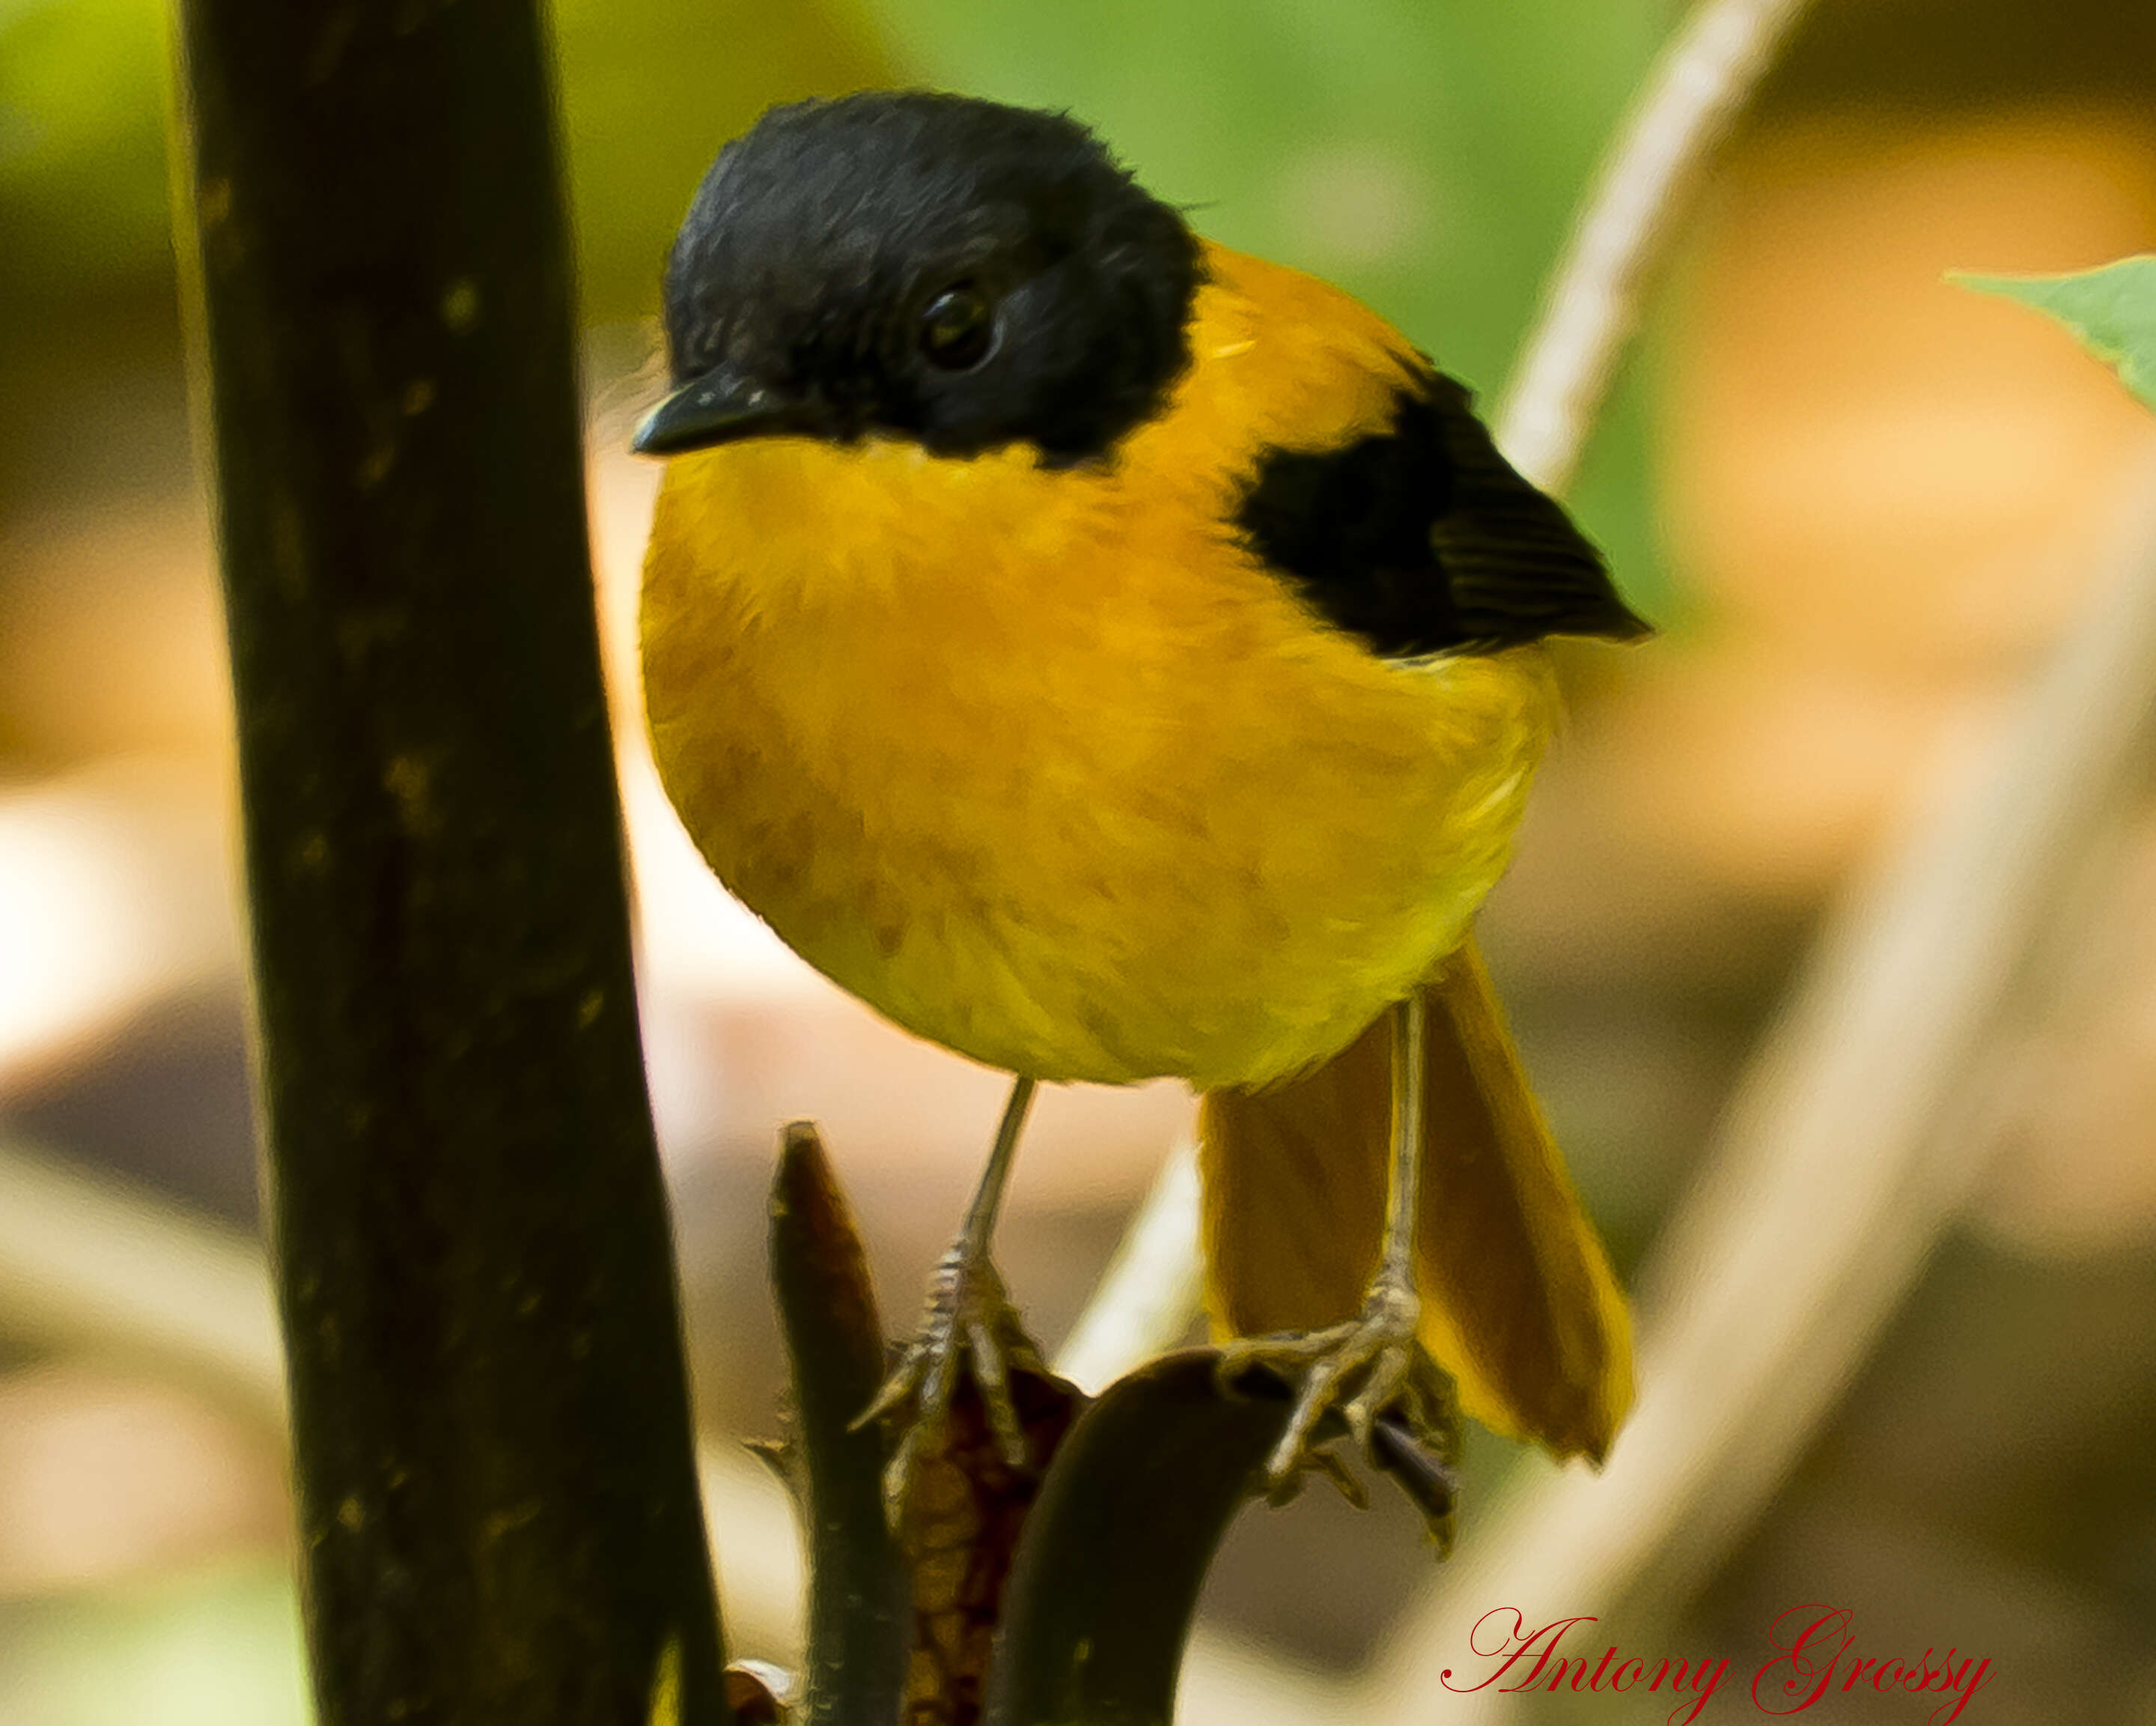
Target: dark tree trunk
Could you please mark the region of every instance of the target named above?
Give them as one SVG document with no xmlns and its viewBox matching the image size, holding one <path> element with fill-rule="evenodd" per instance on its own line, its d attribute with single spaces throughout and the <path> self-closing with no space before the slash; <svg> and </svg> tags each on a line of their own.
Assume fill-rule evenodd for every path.
<svg viewBox="0 0 2156 1726">
<path fill-rule="evenodd" d="M 270 1209 L 289 1354 L 309 1632 L 324 1726 L 724 1721 L 716 1616 L 697 1497 L 667 1215 L 642 1080 L 613 784 L 584 532 L 568 279 L 542 28 L 532 0 L 184 0 L 180 9 L 200 261 L 198 280 L 240 742 Z"/>
</svg>

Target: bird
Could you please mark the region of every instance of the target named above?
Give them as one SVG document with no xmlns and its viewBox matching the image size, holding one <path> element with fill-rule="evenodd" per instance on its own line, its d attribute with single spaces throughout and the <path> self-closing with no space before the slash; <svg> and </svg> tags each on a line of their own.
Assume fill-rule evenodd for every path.
<svg viewBox="0 0 2156 1726">
<path fill-rule="evenodd" d="M 1207 1300 L 1230 1369 L 1273 1368 L 1295 1397 L 1265 1477 L 1277 1494 L 1317 1465 L 1328 1412 L 1363 1442 L 1387 1410 L 1442 1435 L 1455 1408 L 1561 1456 L 1603 1456 L 1632 1394 L 1625 1302 L 1534 1097 L 1472 937 L 1474 915 L 1507 866 L 1534 771 L 1561 714 L 1549 638 L 1645 634 L 1593 545 L 1496 450 L 1466 391 L 1373 311 L 1316 278 L 1202 239 L 1074 117 L 940 92 L 899 90 L 778 105 L 717 153 L 670 247 L 661 286 L 670 390 L 639 424 L 633 447 L 665 460 L 644 565 L 639 624 L 646 720 L 661 778 L 685 828 L 721 882 L 808 963 L 906 1030 L 1013 1076 L 1008 1102 L 963 1226 L 930 1278 L 923 1320 L 864 1417 L 900 1423 L 885 1483 L 892 1511 L 969 1374 L 1006 1461 L 1028 1463 L 1009 1379 L 1040 1359 L 993 1264 L 992 1230 L 1036 1087 L 1180 1077 L 1199 1093 Z"/>
</svg>

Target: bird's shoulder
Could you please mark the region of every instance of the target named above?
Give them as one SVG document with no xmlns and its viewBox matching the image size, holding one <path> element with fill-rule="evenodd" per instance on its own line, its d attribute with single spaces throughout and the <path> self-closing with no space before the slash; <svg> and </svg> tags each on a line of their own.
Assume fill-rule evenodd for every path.
<svg viewBox="0 0 2156 1726">
<path fill-rule="evenodd" d="M 1231 503 L 1234 529 L 1247 547 L 1329 622 L 1389 659 L 1455 650 L 1494 650 L 1555 634 L 1635 638 L 1646 628 L 1621 602 L 1603 557 L 1558 505 L 1517 472 L 1498 450 L 1466 388 L 1443 372 L 1366 306 L 1316 280 L 1211 247 L 1207 260 L 1216 278 L 1230 280 L 1251 340 L 1284 354 L 1276 392 L 1298 402 L 1293 419 L 1270 425 L 1245 456 Z M 1327 426 L 1307 403 L 1354 401 L 1344 429 Z"/>
</svg>

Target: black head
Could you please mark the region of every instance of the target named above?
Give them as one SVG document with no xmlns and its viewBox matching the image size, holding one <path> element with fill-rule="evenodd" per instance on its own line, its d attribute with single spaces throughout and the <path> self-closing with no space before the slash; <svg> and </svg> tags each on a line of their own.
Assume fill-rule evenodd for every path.
<svg viewBox="0 0 2156 1726">
<path fill-rule="evenodd" d="M 775 108 L 721 152 L 700 187 L 674 246 L 665 275 L 665 315 L 676 391 L 645 423 L 636 447 L 663 454 L 757 434 L 810 435 L 849 441 L 875 431 L 910 437 L 935 453 L 963 456 L 1022 441 L 1053 465 L 1096 458 L 1158 408 L 1188 357 L 1185 326 L 1199 270 L 1197 243 L 1178 214 L 1139 188 L 1085 129 L 1067 117 L 926 92 L 874 93 Z"/>
</svg>

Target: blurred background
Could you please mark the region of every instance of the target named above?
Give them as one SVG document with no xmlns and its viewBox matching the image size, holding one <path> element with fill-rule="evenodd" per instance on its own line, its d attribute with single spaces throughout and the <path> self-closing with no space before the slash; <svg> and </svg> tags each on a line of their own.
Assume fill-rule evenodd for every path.
<svg viewBox="0 0 2156 1726">
<path fill-rule="evenodd" d="M 2156 452 L 2156 423 L 2053 326 L 1943 285 L 1943 272 L 2077 270 L 2156 246 L 2156 13 L 2107 0 L 1821 0 L 1690 213 L 1573 496 L 1658 640 L 1569 658 L 1575 709 L 1484 940 L 1575 1172 L 1629 1276 L 1685 1197 L 1823 919 L 2082 611 Z M 305 1718 L 280 1441 L 265 1400 L 157 1328 L 182 1285 L 231 1290 L 238 1354 L 261 1344 L 245 1235 L 254 1214 L 226 681 L 208 521 L 194 465 L 167 197 L 168 48 L 161 0 L 0 0 L 0 1726 L 280 1726 Z M 628 429 L 653 395 L 658 272 L 675 223 L 710 155 L 773 100 L 912 82 L 1074 110 L 1205 233 L 1342 281 L 1488 397 L 1498 391 L 1596 154 L 1681 10 L 1665 0 L 1099 0 L 1090 7 L 963 0 L 557 0 L 555 23 L 584 301 L 593 520 L 640 897 L 650 1076 L 675 1197 L 701 1412 L 715 1438 L 770 1432 L 783 1376 L 762 1284 L 762 1188 L 781 1119 L 820 1119 L 870 1236 L 888 1312 L 909 1314 L 993 1130 L 1001 1080 L 904 1038 L 804 971 L 709 882 L 666 809 L 639 742 L 629 624 L 655 470 L 623 453 Z M 1596 1600 L 1424 1601 L 1432 1558 L 1404 1503 L 1357 1514 L 1324 1492 L 1241 1522 L 1208 1596 L 1214 1662 L 1302 1698 L 1309 1718 L 1404 1625 L 1459 1656 L 1479 1610 L 1515 1604 L 1536 1621 L 1595 1610 L 1628 1653 L 1732 1656 L 1732 1690 L 1765 1656 L 1773 1614 L 1809 1600 L 1854 1610 L 1858 1652 L 1911 1657 L 1933 1643 L 1993 1662 L 1974 1720 L 2156 1721 L 2156 777 L 2111 785 L 1932 1153 L 1958 1173 L 1875 1324 L 1815 1323 L 1828 1395 L 1787 1462 L 1738 1425 L 1716 1466 L 1761 1477 L 1690 1563 L 1646 1554 Z M 1174 1087 L 1050 1095 L 1019 1165 L 1000 1258 L 1040 1333 L 1063 1333 L 1191 1108 Z M 717 1519 L 737 1652 L 787 1659 L 796 1626 L 783 1520 L 721 1494 Z M 1496 1534 L 1484 1509 L 1542 1466 L 1491 1440 L 1470 1445 L 1461 1555 Z M 1928 1703 L 1865 1692 L 1820 1704 L 1819 1720 L 1913 1719 Z M 79 1246 L 133 1292 L 103 1302 L 38 1256 Z M 1648 1717 L 1641 1700 L 1533 1698 L 1524 1718 Z"/>
</svg>

